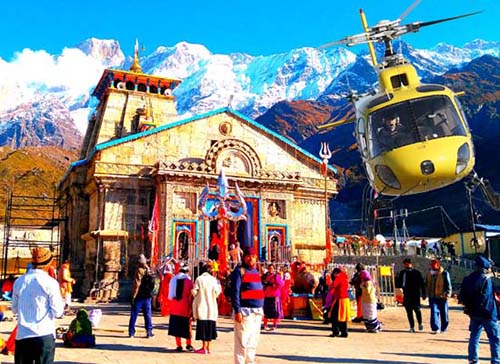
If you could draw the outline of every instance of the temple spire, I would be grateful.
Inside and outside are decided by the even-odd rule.
[[[139,63],[139,58],[138,54],[139,48],[138,44],[138,40],[136,37],[136,41],[134,49],[134,57],[132,66],[130,67],[130,71],[137,73],[142,73],[142,69]]]

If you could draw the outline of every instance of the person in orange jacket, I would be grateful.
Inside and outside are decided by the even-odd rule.
[[[76,281],[71,277],[70,264],[69,260],[65,260],[61,266],[58,275],[58,281],[60,286],[61,294],[65,304],[65,311],[69,311],[71,303],[71,297],[73,290],[73,285]]]

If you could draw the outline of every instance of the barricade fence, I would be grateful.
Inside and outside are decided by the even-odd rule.
[[[385,266],[365,265],[365,270],[369,272],[376,288],[378,301],[382,303],[386,306],[396,306],[395,293],[395,276],[394,265]],[[331,272],[336,267],[342,268],[347,274],[350,280],[352,279],[356,270],[354,264],[337,264],[333,263],[328,265],[328,271]],[[354,288],[351,284],[350,289],[352,293],[350,297],[355,297]]]

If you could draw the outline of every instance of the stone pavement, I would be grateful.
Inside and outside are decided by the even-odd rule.
[[[379,312],[379,317],[384,323],[383,332],[376,334],[365,333],[362,324],[350,324],[349,338],[329,338],[329,327],[318,321],[303,321],[283,320],[277,332],[262,332],[257,359],[258,364],[299,363],[393,364],[467,363],[468,317],[463,314],[460,307],[454,304],[450,312],[450,327],[447,333],[434,335],[429,332],[429,308],[423,308],[424,324],[424,332],[409,333],[404,309],[400,307],[391,307]],[[175,352],[175,338],[166,336],[168,317],[153,316],[155,339],[145,339],[145,332],[141,330],[143,323],[142,316],[138,321],[138,329],[136,338],[131,339],[126,336],[129,316],[129,305],[114,303],[97,305],[103,310],[103,317],[96,333],[98,347],[90,349],[75,349],[63,348],[61,339],[57,341],[56,363],[78,364],[119,364],[123,363],[138,364],[163,364],[167,363],[184,364],[231,364],[233,360],[233,341],[232,322],[230,318],[220,318],[218,322],[219,338],[211,344],[211,354],[205,355],[185,352],[181,353]],[[5,321],[0,324],[0,334],[6,340],[16,322]],[[481,361],[485,363],[489,362],[489,346],[484,335],[481,341]],[[14,363],[13,356],[0,356],[0,363]],[[66,317],[56,322],[61,326],[67,326],[73,317]],[[200,348],[200,342],[193,341],[194,348]],[[82,306],[75,303],[75,308]],[[89,309],[94,307],[84,306]]]

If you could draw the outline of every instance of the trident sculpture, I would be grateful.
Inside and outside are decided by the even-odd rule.
[[[327,142],[322,142],[320,150],[319,155],[322,160],[321,171],[324,177],[324,181],[325,215],[325,244],[326,250],[325,265],[333,261],[332,247],[331,246],[330,235],[328,203],[327,182],[328,175],[327,171],[329,159],[332,157],[332,153]]]
[[[219,233],[222,240],[222,246],[220,246],[219,263],[221,273],[227,272],[228,236],[228,220],[234,221],[247,220],[247,206],[242,192],[241,192],[237,183],[235,183],[235,188],[236,194],[233,196],[230,195],[228,182],[222,167],[217,181],[215,193],[211,193],[208,182],[200,196],[198,207],[201,213],[201,217],[207,220],[218,220]]]
[[[327,142],[322,142],[319,154],[320,158],[322,158],[323,165],[326,167],[328,164],[329,160],[332,156],[332,153]],[[326,171],[322,173],[326,175]]]

